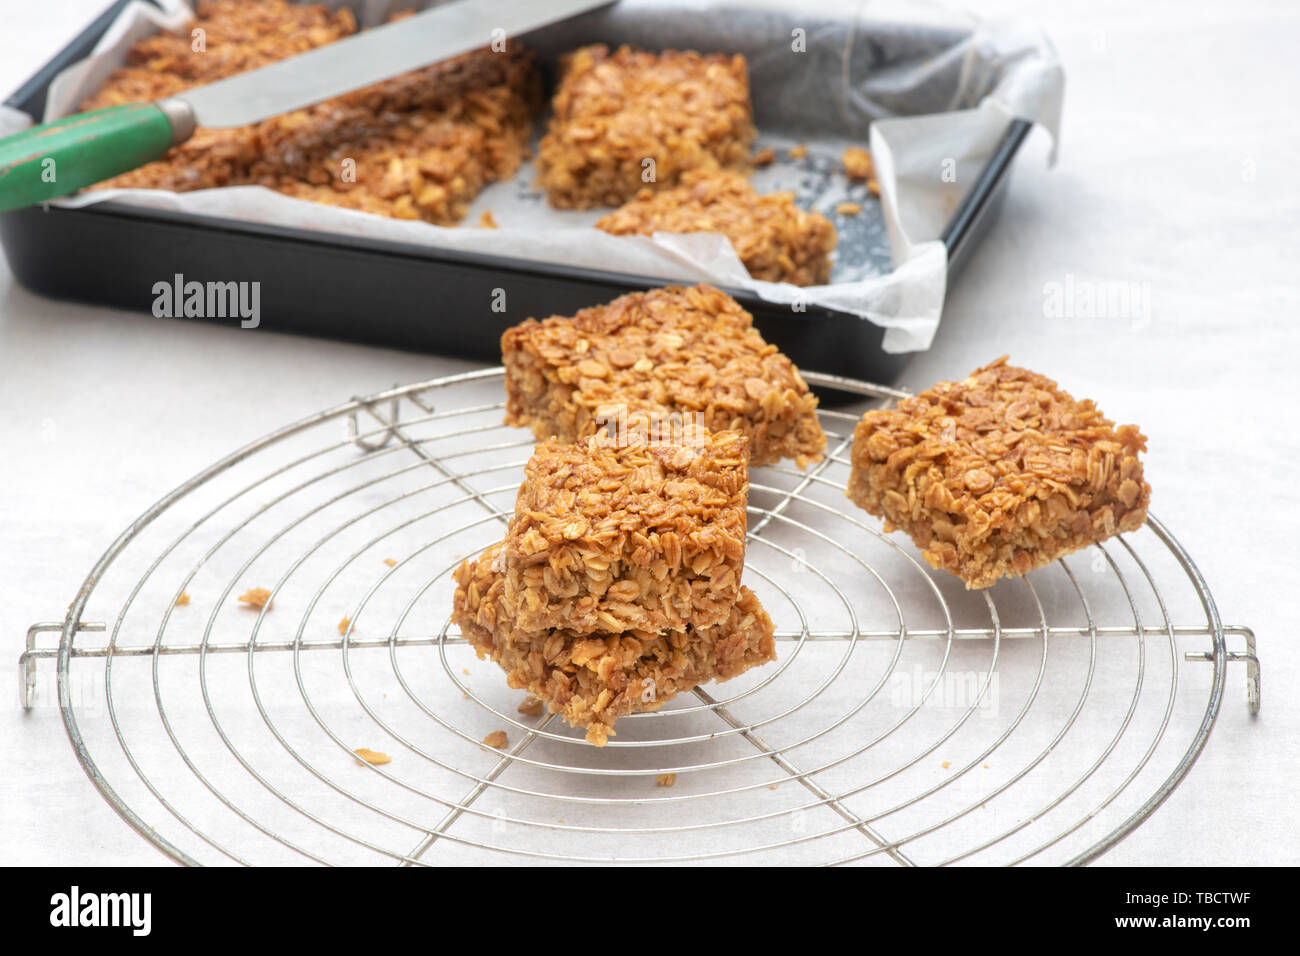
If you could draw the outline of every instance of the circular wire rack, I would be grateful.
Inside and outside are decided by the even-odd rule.
[[[1205,744],[1220,709],[1228,661],[1246,662],[1251,710],[1258,709],[1259,670],[1249,629],[1224,626],[1198,569],[1155,517],[1142,529],[981,593],[929,568],[901,541],[843,498],[853,426],[864,407],[901,398],[903,391],[807,372],[811,386],[856,397],[857,405],[819,411],[830,444],[826,459],[804,471],[779,465],[751,471],[746,579],[776,622],[778,660],[735,679],[680,695],[659,710],[625,717],[606,748],[594,748],[553,714],[530,713],[491,661],[479,661],[449,619],[453,569],[502,537],[533,441],[502,423],[501,368],[427,381],[354,400],[278,430],[221,460],[159,501],[119,536],[93,569],[62,623],[34,625],[20,669],[26,706],[32,705],[38,658],[56,658],[58,702],[74,752],[97,788],[128,824],[172,859],[186,864],[763,863],[895,865],[1088,863],[1137,828],[1184,778]],[[239,600],[256,587],[270,592],[264,607]],[[38,645],[43,632],[59,632],[57,648]],[[1244,653],[1224,646],[1234,634],[1246,640]],[[499,730],[507,737],[499,749],[483,742]]]

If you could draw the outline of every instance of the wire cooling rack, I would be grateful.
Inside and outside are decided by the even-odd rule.
[[[1246,663],[1249,708],[1259,709],[1259,664],[1248,628],[1224,626],[1197,567],[1160,522],[985,592],[967,592],[843,498],[854,413],[822,409],[831,454],[808,472],[777,466],[752,471],[746,577],[776,622],[779,660],[739,678],[682,695],[657,712],[624,717],[608,747],[596,749],[552,715],[526,715],[494,664],[478,661],[449,620],[453,568],[502,536],[532,439],[502,425],[501,368],[415,384],[355,400],[279,430],[220,461],[158,502],[122,533],[90,573],[63,622],[32,626],[19,671],[24,706],[31,707],[41,658],[56,660],[58,702],[75,754],[107,801],[143,837],[180,863],[845,863],[899,865],[1090,862],[1140,825],[1184,778],[1205,744],[1220,708],[1229,662]],[[888,403],[904,392],[809,372],[809,384]],[[273,592],[265,609],[248,609],[237,598],[255,586]],[[358,747],[389,755],[384,765],[357,760]],[[481,742],[498,729],[508,737],[502,750]]]

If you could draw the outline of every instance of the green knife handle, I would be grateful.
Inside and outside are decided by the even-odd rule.
[[[104,108],[31,128],[0,140],[0,212],[32,206],[95,184],[159,158],[174,144],[188,138],[193,130],[193,119],[187,105],[174,99],[161,104],[136,103]]]

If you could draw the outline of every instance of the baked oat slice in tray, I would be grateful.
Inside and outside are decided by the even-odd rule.
[[[585,728],[587,742],[604,747],[618,718],[634,712],[655,710],[676,695],[708,681],[724,681],[775,659],[774,625],[753,592],[742,587],[725,620],[714,626],[657,633],[631,630],[618,634],[593,634],[565,629],[521,631],[502,605],[506,583],[500,544],[458,567],[452,617],[479,657],[495,660],[506,673],[509,686],[530,692],[570,725]]]
[[[681,185],[667,189],[642,189],[635,198],[596,223],[596,228],[612,234],[695,233],[700,232],[719,233],[727,237],[752,278],[804,286],[828,283],[831,267],[830,256],[838,238],[832,223],[818,213],[805,211],[796,204],[793,191],[759,195],[741,173],[726,171],[694,171],[683,174]]]
[[[738,597],[744,562],[748,479],[744,436],[738,432],[709,433],[699,430],[671,441],[619,444],[603,432],[580,444],[540,443],[528,464],[501,553],[505,579],[502,606],[518,628],[532,632],[552,628],[611,633],[712,627],[725,621]]]
[[[278,0],[251,3],[246,0],[201,0],[189,27],[202,30],[203,47],[196,50],[190,28],[179,32],[162,31],[132,43],[125,63],[109,75],[97,91],[79,104],[81,113],[134,102],[159,100],[349,37],[358,29],[349,9],[332,10],[321,4],[301,4]],[[185,191],[242,184],[249,164],[261,153],[257,125],[219,129],[199,128],[189,140],[169,150],[163,158],[101,183],[92,188],[141,188]]]
[[[753,328],[751,315],[727,294],[703,284],[692,288],[670,287],[628,295],[569,317],[553,316],[540,322],[531,319],[506,331],[501,339],[507,392],[506,424],[531,428],[539,441],[554,437],[567,443],[584,439],[602,428],[619,431],[663,427],[665,420],[696,423],[711,431],[740,430],[748,437],[751,467],[793,458],[800,467],[820,459],[827,441],[816,416],[817,401],[793,364]]]
[[[534,113],[541,103],[540,75],[528,51],[512,43],[507,51],[476,50],[288,114],[234,129],[202,129],[157,161],[98,184],[94,188],[150,188],[181,192],[237,185],[259,185],[299,198],[401,219],[420,219],[443,226],[457,223],[484,185],[514,175],[527,149]],[[335,11],[324,5],[288,3],[283,0],[210,0],[198,4],[192,27],[204,30],[206,49],[195,51],[190,33],[161,33],[133,43],[126,61],[81,108],[87,110],[139,100],[155,100],[342,39],[357,32],[355,20],[346,8]]]
[[[750,146],[756,134],[752,119],[747,64],[742,56],[671,50],[655,53],[623,47],[612,53],[604,44],[577,49],[562,59],[550,126],[538,149],[539,182],[556,208],[583,208],[624,203],[648,184],[671,187],[689,169],[750,168]]]
[[[942,382],[890,409],[867,412],[855,429],[848,497],[872,514],[885,519],[885,531],[902,530],[909,534],[931,566],[957,574],[971,590],[989,587],[1001,578],[1022,575],[1071,552],[1144,524],[1151,493],[1139,457],[1147,441],[1135,425],[1115,425],[1089,400],[1076,400],[1043,375],[1008,365],[1005,355],[960,382]]]

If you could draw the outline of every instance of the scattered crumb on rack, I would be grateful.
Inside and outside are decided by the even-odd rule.
[[[392,567],[396,566],[397,562],[395,559],[389,558],[384,558],[383,561],[387,566]]]
[[[256,587],[248,590],[243,594],[238,597],[238,601],[252,608],[271,610],[274,604],[270,600],[271,593],[267,588]]]
[[[808,147],[804,144],[799,144],[790,148],[788,154],[791,159],[800,159],[807,155]]]
[[[479,227],[490,229],[497,229],[499,226],[491,210],[484,210],[479,214],[478,223]]]
[[[183,591],[178,597],[175,602],[175,606],[188,606],[190,603],[190,596],[187,592]]]
[[[665,773],[657,775],[657,786],[662,787],[670,787],[674,786],[677,777],[676,773]]]
[[[836,213],[843,216],[857,216],[862,210],[861,204],[849,201],[845,201],[837,204],[835,208]]]
[[[506,731],[502,730],[498,730],[490,733],[481,741],[486,745],[493,748],[500,749],[504,748],[508,742],[508,737]]]
[[[941,765],[943,769],[949,769],[951,766],[951,761],[942,761]]]
[[[342,635],[346,635],[346,634],[351,623],[351,619],[346,615],[344,615],[338,624],[338,632]]]
[[[391,763],[391,757],[385,753],[371,750],[367,748],[359,748],[353,751],[360,760],[372,765],[381,765]]]
[[[532,695],[526,696],[517,709],[518,713],[530,716],[536,716],[542,713],[545,705],[542,700]]]
[[[760,167],[771,165],[775,160],[775,150],[771,147],[766,147],[754,155],[753,160],[754,165]]]

